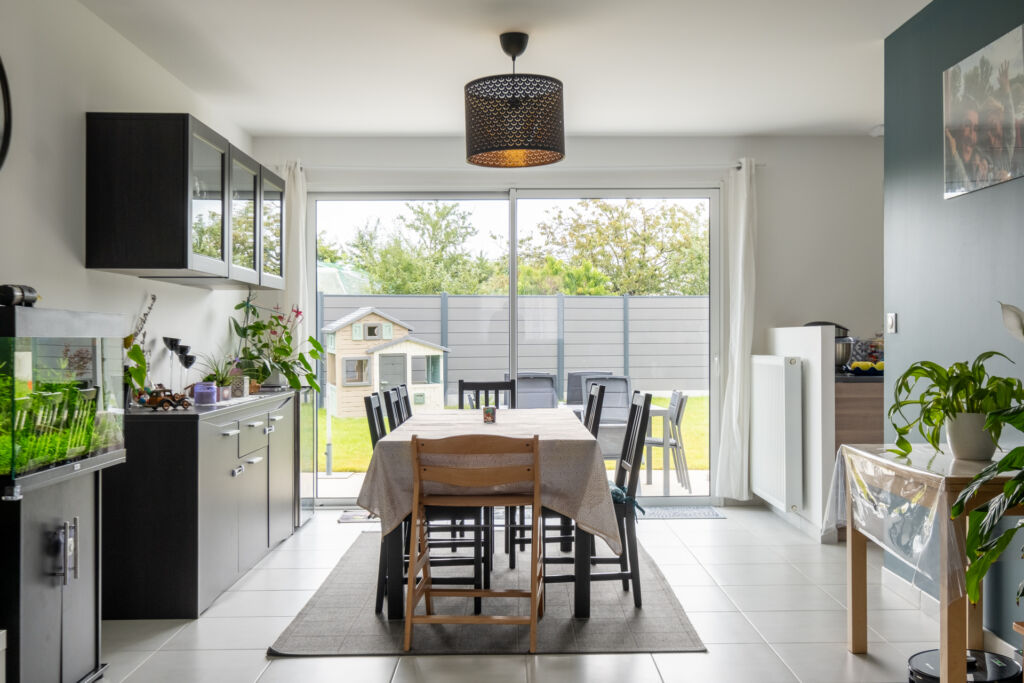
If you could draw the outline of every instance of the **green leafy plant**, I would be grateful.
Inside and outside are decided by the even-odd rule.
[[[302,342],[295,339],[295,331],[304,314],[294,305],[287,314],[277,308],[271,309],[255,305],[251,291],[246,298],[234,308],[243,311],[243,321],[232,318],[233,329],[240,341],[237,365],[247,375],[261,383],[265,382],[274,371],[279,371],[294,389],[301,388],[303,379],[317,392],[320,388],[312,361],[321,359],[324,347],[312,336]],[[296,347],[303,343],[308,344],[309,349],[304,351]]]
[[[123,339],[123,344],[126,351],[126,361],[124,371],[124,383],[132,386],[136,392],[144,391],[148,370],[148,364],[144,349],[145,337],[145,325],[152,310],[157,298],[155,294],[151,294],[146,308],[139,316],[131,333]]]
[[[236,360],[232,357],[226,357],[209,354],[202,354],[201,359],[201,367],[206,373],[203,381],[212,381],[219,387],[230,386],[233,379],[233,372],[236,367]]]
[[[955,518],[967,512],[967,534],[965,547],[968,564],[966,571],[966,587],[969,600],[975,604],[979,599],[981,583],[991,566],[1009,546],[1016,534],[1024,525],[1024,519],[1020,519],[1012,526],[997,534],[1000,521],[1008,510],[1024,502],[1024,447],[1015,447],[999,460],[985,467],[960,494],[951,509],[951,516]],[[985,427],[991,432],[1007,425],[1024,433],[1024,406],[1019,404],[993,411],[988,414]],[[1024,311],[1008,304],[1001,304],[1004,324],[1015,338],[1024,342]],[[982,488],[992,485],[993,480],[1000,477],[1001,492],[985,502],[969,510],[969,502]],[[1017,604],[1024,596],[1024,582],[1020,582],[1016,592]],[[1024,557],[1024,547],[1020,551]]]
[[[1009,360],[1005,355],[994,351],[989,351],[979,355],[972,363],[958,362],[947,368],[930,361],[915,362],[895,382],[894,401],[888,412],[888,417],[897,434],[896,447],[891,451],[905,457],[911,452],[912,446],[906,436],[916,427],[923,438],[938,451],[941,428],[946,421],[962,413],[989,413],[1009,408],[1024,399],[1024,387],[1019,379],[990,376],[984,366],[985,361],[996,356]],[[1000,421],[988,421],[984,427],[994,441],[998,441],[1002,426]],[[904,412],[905,408],[915,407],[917,415],[911,419]]]

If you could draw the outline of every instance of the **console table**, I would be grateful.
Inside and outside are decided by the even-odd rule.
[[[844,445],[840,448],[830,506],[847,525],[847,610],[848,648],[851,653],[867,653],[866,541],[871,540],[918,570],[936,580],[940,588],[940,619],[941,681],[966,680],[966,649],[983,649],[982,602],[971,606],[965,594],[964,568],[966,563],[964,552],[966,514],[950,520],[950,508],[960,493],[989,462],[954,460],[948,453],[939,453],[929,446],[916,444],[911,454],[905,459],[887,451],[892,445]],[[988,482],[971,501],[968,507],[972,509],[1001,492],[1006,477]],[[1024,515],[1024,507],[1010,509],[1009,514]]]

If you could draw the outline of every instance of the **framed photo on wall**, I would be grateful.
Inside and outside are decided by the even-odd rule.
[[[944,198],[949,198],[1010,180],[1024,175],[1024,25],[1012,30],[943,72]]]

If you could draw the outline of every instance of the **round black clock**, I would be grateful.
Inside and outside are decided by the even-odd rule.
[[[9,86],[2,61],[0,61],[0,167],[2,167],[10,144],[11,132],[11,106]]]

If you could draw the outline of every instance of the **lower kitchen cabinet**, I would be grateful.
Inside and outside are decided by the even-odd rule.
[[[104,619],[194,618],[211,605],[218,596],[294,530],[295,406],[294,392],[261,395],[244,402],[220,406],[204,406],[185,412],[131,412],[126,419],[126,445],[131,457],[119,473],[104,480],[103,526],[105,535],[103,554],[106,578],[103,602]],[[281,494],[287,488],[287,501]]]

